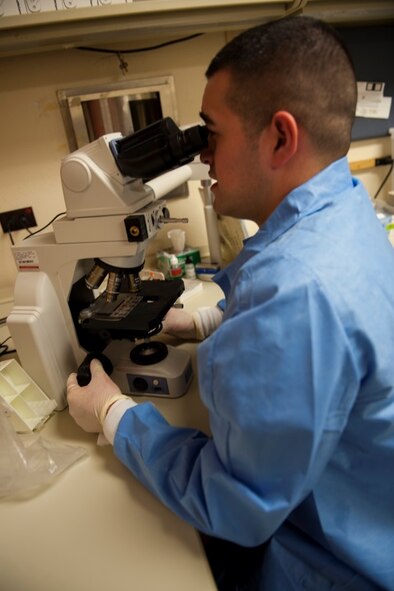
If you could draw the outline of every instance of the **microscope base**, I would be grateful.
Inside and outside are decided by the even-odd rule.
[[[193,374],[190,354],[184,350],[167,345],[167,354],[165,358],[158,362],[144,365],[136,363],[130,359],[130,341],[122,339],[111,342],[102,353],[112,362],[114,368],[110,378],[119,386],[123,393],[135,396],[149,396],[175,398],[183,396],[186,392],[191,382]]]

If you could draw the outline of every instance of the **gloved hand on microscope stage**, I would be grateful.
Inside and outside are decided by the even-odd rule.
[[[122,401],[123,414],[126,407],[130,408],[136,404],[129,396],[123,395],[118,387],[111,379],[105,371],[99,360],[93,359],[90,364],[91,376],[90,382],[85,387],[80,387],[77,381],[77,373],[70,374],[67,381],[67,397],[70,414],[78,425],[87,432],[94,433],[103,433],[103,425],[109,409],[114,407],[117,402]]]
[[[195,312],[189,313],[182,309],[175,308],[171,308],[168,312],[163,321],[163,332],[176,337],[186,340],[188,339],[201,341],[208,337],[218,327],[222,320],[223,312],[218,306],[198,308]]]

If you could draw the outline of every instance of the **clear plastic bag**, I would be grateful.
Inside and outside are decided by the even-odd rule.
[[[34,433],[28,434],[20,434],[16,433],[8,417],[9,411],[5,405],[0,402],[0,499],[15,496],[22,496],[36,494],[44,487],[51,483],[53,479],[79,460],[87,456],[87,452],[82,448],[63,443],[49,441]]]

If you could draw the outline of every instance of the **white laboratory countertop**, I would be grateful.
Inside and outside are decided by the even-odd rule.
[[[96,436],[85,433],[76,425],[65,410],[52,416],[39,434],[46,439],[84,446],[89,456],[70,468],[47,488],[28,500],[0,500],[0,591],[108,591],[113,589],[139,591],[212,591],[216,589],[198,534],[192,527],[172,513],[147,491],[115,457],[110,446],[96,447]],[[155,403],[171,423],[208,430],[208,416],[199,398],[196,373],[188,393],[180,399],[166,400],[155,398]],[[213,284],[205,282],[203,291],[187,300],[185,309],[216,303],[221,296],[221,290]],[[181,345],[192,353],[194,363],[195,344],[186,343]]]

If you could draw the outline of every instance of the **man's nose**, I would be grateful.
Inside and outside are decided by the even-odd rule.
[[[209,147],[207,147],[202,150],[200,154],[200,159],[203,164],[210,165],[212,164],[212,152]]]

